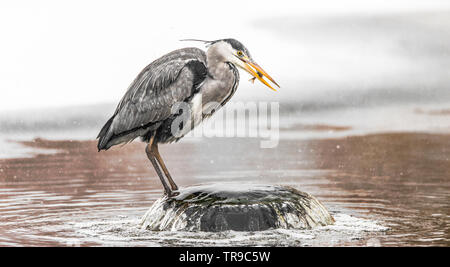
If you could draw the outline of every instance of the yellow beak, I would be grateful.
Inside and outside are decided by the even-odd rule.
[[[256,63],[246,57],[244,58],[238,58],[243,61],[245,68],[252,76],[260,81],[268,87],[273,90],[276,91],[276,89],[271,86],[267,81],[262,78],[265,77],[278,87],[280,88],[280,87],[270,75],[266,72]]]

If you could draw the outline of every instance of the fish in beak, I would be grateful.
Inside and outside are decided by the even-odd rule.
[[[265,71],[255,62],[247,57],[241,57],[243,58],[238,58],[243,62],[244,68],[249,74],[253,76],[254,77],[249,80],[253,82],[256,78],[268,87],[273,90],[276,91],[276,89],[271,86],[264,78],[265,77],[274,84],[278,87],[280,88],[280,87],[270,75]]]

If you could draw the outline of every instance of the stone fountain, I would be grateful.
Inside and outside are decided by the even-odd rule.
[[[214,232],[231,230],[236,231],[259,231],[278,228],[293,229],[306,229],[333,224],[334,220],[324,206],[314,197],[291,187],[267,185],[243,184],[228,184],[210,184],[194,186],[180,189],[178,195],[170,198],[165,196],[157,200],[142,218],[142,228],[157,231],[205,231]]]

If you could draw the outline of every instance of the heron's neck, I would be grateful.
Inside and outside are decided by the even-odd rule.
[[[203,99],[203,104],[213,102],[221,103],[231,95],[232,95],[237,86],[239,79],[239,75],[236,69],[231,66],[221,56],[216,53],[207,53],[207,66],[209,75],[208,76],[201,87],[201,91]]]
[[[230,67],[223,57],[222,56],[215,53],[207,53],[207,63],[208,71],[210,75],[213,79],[218,80],[223,80],[227,78],[231,72]]]

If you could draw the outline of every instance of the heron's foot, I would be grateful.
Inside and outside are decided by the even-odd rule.
[[[178,191],[171,190],[169,191],[165,191],[164,194],[165,195],[169,198],[175,197],[176,196],[180,194]]]

